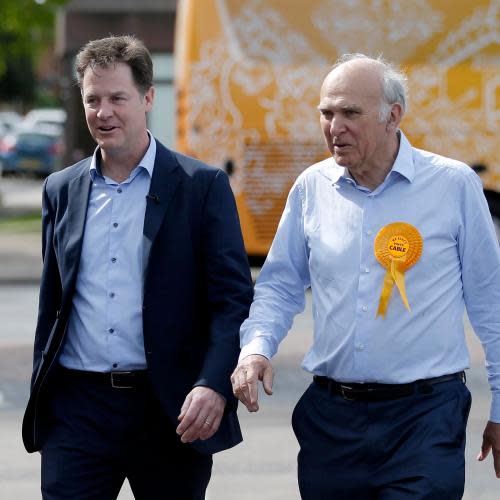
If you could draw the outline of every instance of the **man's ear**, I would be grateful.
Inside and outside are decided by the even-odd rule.
[[[152,108],[154,100],[155,92],[155,87],[151,86],[145,94],[144,96],[146,107],[146,112],[150,111]]]
[[[388,117],[386,125],[387,130],[393,129],[393,128],[397,129],[401,121],[403,114],[402,108],[399,103],[395,103],[391,105],[391,110]]]

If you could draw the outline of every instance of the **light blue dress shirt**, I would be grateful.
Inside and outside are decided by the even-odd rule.
[[[404,134],[400,133],[400,148],[392,169],[382,184],[372,191],[356,184],[345,169],[329,158],[306,169],[292,187],[274,241],[256,284],[255,297],[249,317],[241,327],[241,359],[250,354],[262,354],[270,359],[277,351],[278,345],[290,329],[294,316],[304,309],[306,288],[312,288],[314,328],[314,343],[301,364],[306,371],[341,381],[358,382],[404,383],[461,371],[469,367],[469,357],[464,334],[463,318],[465,305],[470,320],[485,349],[489,380],[493,393],[491,420],[500,423],[500,250],[479,178],[469,167],[462,163],[411,147]],[[374,239],[381,228],[397,221],[409,223],[418,229],[423,239],[423,252],[418,262],[404,274],[411,313],[405,308],[397,288],[393,288],[386,318],[376,315],[385,272],[374,255]]]
[[[143,229],[147,195],[149,191],[156,153],[156,142],[150,134],[149,148],[140,162],[127,179],[120,183],[102,175],[98,164],[99,148],[95,151],[90,167],[92,183],[87,212],[82,251],[72,309],[69,319],[65,344],[59,362],[67,368],[102,372],[144,369],[146,364],[143,340],[142,310],[143,274]]]

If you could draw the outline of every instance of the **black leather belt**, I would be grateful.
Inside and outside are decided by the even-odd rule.
[[[60,367],[62,378],[67,377],[76,380],[80,380],[96,384],[109,386],[118,389],[135,389],[144,386],[144,384],[148,382],[148,374],[147,370],[131,371],[94,372],[92,371],[76,370]]]
[[[432,385],[454,380],[460,380],[465,383],[465,374],[463,371],[457,373],[426,379],[418,380],[414,382],[405,384],[356,383],[338,382],[323,376],[314,376],[314,383],[319,387],[327,391],[330,395],[333,394],[341,395],[344,399],[354,401],[380,401],[398,399],[415,393],[415,391],[424,392],[430,392]]]

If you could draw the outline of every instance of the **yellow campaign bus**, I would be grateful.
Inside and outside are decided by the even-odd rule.
[[[482,172],[485,191],[497,229],[500,223],[500,0],[180,0],[178,4],[175,49],[175,79],[177,91],[177,149],[223,169],[229,174],[237,202],[247,253],[252,256],[265,256],[272,240],[290,187],[301,170],[329,155],[322,138],[317,108],[322,80],[337,57],[345,53],[360,52],[374,56],[381,55],[405,69],[409,80],[409,108],[401,126],[414,146],[464,161]]]

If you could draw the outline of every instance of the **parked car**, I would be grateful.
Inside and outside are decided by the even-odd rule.
[[[9,133],[14,132],[17,127],[21,123],[23,119],[22,119],[21,115],[14,111],[0,111],[0,137],[3,137]]]
[[[38,108],[30,111],[26,114],[21,124],[21,128],[27,130],[35,128],[41,125],[48,125],[59,128],[62,132],[66,119],[66,111],[58,108]]]
[[[9,173],[29,173],[41,176],[45,176],[61,168],[62,164],[62,156],[64,152],[64,147],[61,126],[44,124],[31,129],[19,129],[16,133],[9,134],[0,140],[0,168],[4,174]]]

